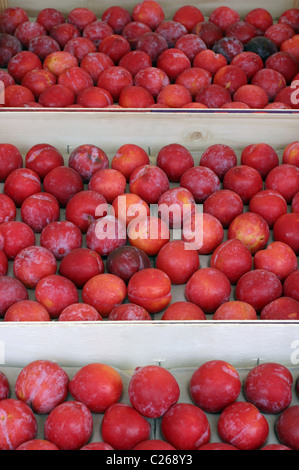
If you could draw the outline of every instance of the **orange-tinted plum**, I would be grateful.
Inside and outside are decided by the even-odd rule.
[[[40,237],[40,243],[42,247],[46,248],[53,253],[57,260],[61,260],[66,254],[70,253],[73,249],[80,248],[82,244],[82,235],[80,230],[73,222],[63,220],[59,221],[52,222],[45,227],[42,231]]]
[[[63,310],[58,317],[58,321],[102,321],[102,318],[95,308],[89,305],[82,303],[76,303],[70,305]]]
[[[269,226],[265,220],[258,214],[251,212],[246,212],[237,216],[231,223],[228,229],[228,239],[238,239],[250,250],[251,254],[255,254],[259,250],[265,248],[268,242],[270,235],[270,231]]]
[[[78,66],[78,61],[75,56],[68,52],[64,51],[58,51],[51,54],[44,60],[43,64],[43,68],[53,73],[57,77],[64,71],[72,67]]]
[[[180,180],[180,186],[186,188],[192,193],[196,203],[203,203],[211,194],[220,189],[220,181],[217,175],[210,168],[202,166],[191,168],[185,171],[182,176]]]
[[[69,378],[67,374],[59,365],[54,362],[45,360],[36,360],[23,367],[21,371],[18,375],[15,384],[15,392],[18,399],[30,406],[35,413],[42,414],[47,414],[66,399],[68,392],[68,388]]]
[[[145,308],[150,314],[154,314],[160,312],[168,306],[171,301],[172,296],[171,291],[171,282],[166,273],[156,268],[148,268],[135,273],[130,280],[128,284],[128,297],[129,301]]]
[[[294,165],[298,167],[299,167],[299,142],[292,142],[286,146],[283,152],[283,163],[286,164]]]
[[[224,176],[223,181],[223,188],[234,192],[238,194],[241,198],[244,204],[248,204],[252,197],[257,193],[263,189],[263,182],[261,174],[254,168],[250,166],[242,164],[244,165],[238,165],[228,170]]]
[[[298,285],[299,272],[297,269],[296,271],[291,273],[286,279],[283,284],[283,295],[286,296],[293,298],[298,301],[299,301],[299,283]]]
[[[93,277],[88,281],[86,283],[83,288],[82,295],[83,302],[93,306],[103,318],[107,318],[112,309],[123,302],[127,294],[127,290],[125,282],[121,278],[109,273],[103,273]]]
[[[79,92],[76,98],[76,107],[91,108],[105,108],[111,106],[113,103],[113,98],[110,93],[110,92],[103,88],[98,87],[94,86],[94,87],[85,88]]]
[[[14,322],[25,321],[29,322],[36,321],[40,322],[41,321],[50,321],[51,319],[49,314],[45,307],[37,302],[32,300],[23,300],[25,301],[20,301],[13,304],[6,312],[4,317],[4,321],[10,321]]]
[[[184,25],[188,32],[191,32],[196,25],[196,24],[204,21],[204,16],[200,9],[198,7],[189,5],[187,6],[183,6],[177,9],[174,14],[173,16],[173,20],[180,23]]]
[[[136,368],[130,380],[128,388],[129,399],[133,408],[138,411],[141,415],[152,419],[159,418],[164,415],[169,408],[178,401],[180,394],[180,389],[177,381],[173,375],[167,370],[159,366],[149,365],[150,366],[138,367]]]
[[[104,413],[108,407],[120,400],[123,389],[123,383],[120,374],[112,367],[108,365],[100,363],[93,363],[82,366],[69,382],[69,390],[74,399],[85,404],[92,413]]]
[[[153,31],[146,33],[139,37],[136,42],[135,47],[136,50],[140,50],[145,52],[151,57],[152,63],[156,65],[158,59],[161,54],[168,49],[168,45],[166,39],[161,35]]]
[[[59,220],[60,216],[60,210],[59,203],[53,195],[43,192],[32,195],[25,199],[21,207],[21,215],[22,221],[32,228],[33,232],[39,233],[50,223]]]
[[[292,400],[292,394],[293,378],[291,372],[283,365],[275,363],[264,363],[257,366],[250,370],[245,379],[244,386],[244,390],[247,401],[253,404],[263,413],[269,413],[276,414],[280,413],[290,405]]]
[[[241,198],[238,194],[233,191],[221,189],[211,194],[204,202],[203,205],[203,212],[209,214],[217,218],[224,228],[228,228],[231,223],[238,215],[242,214],[244,206],[243,202]]]
[[[50,36],[58,43],[61,49],[62,50],[63,50],[68,41],[72,39],[80,36],[80,32],[77,27],[69,23],[63,23],[61,24],[56,25],[51,29],[50,34]]]
[[[69,279],[75,284],[77,288],[83,288],[87,281],[96,275],[104,273],[104,264],[99,254],[87,248],[76,248],[66,255],[61,261],[59,268],[59,274]]]
[[[205,413],[200,408],[195,405],[187,403],[178,403],[171,406],[163,416],[161,420],[161,431],[165,440],[179,450],[194,450],[201,446],[209,442],[211,432],[209,422]]]
[[[25,223],[20,221],[13,220],[11,221],[5,222],[0,225],[0,247],[4,252],[9,260],[13,260],[22,249],[31,246],[35,245],[35,234],[33,230]]]
[[[43,180],[47,173],[54,168],[65,165],[62,154],[53,146],[47,143],[43,143],[41,144],[37,144],[30,148],[26,154],[25,159],[25,167],[30,169],[36,172],[42,180]]]
[[[206,316],[200,307],[190,302],[184,301],[177,301],[177,302],[170,304],[166,309],[161,318],[161,320],[166,321],[176,321],[197,320],[205,320]]]
[[[21,24],[30,20],[25,10],[19,7],[11,7],[3,10],[0,15],[0,32],[13,35],[17,27]]]
[[[99,76],[97,84],[97,87],[102,88],[108,91],[111,95],[114,101],[117,102],[119,98],[122,89],[128,86],[133,86],[133,78],[131,74],[128,70],[123,67],[117,66],[113,66],[103,70]]]
[[[45,177],[43,183],[44,192],[45,191],[55,196],[59,203],[61,207],[65,207],[71,198],[77,193],[84,189],[83,181],[80,175],[77,171],[72,168],[62,166],[52,169]]]
[[[49,86],[56,84],[56,77],[50,71],[42,69],[38,69],[36,70],[32,70],[26,73],[23,79],[21,85],[29,89],[34,95],[34,97],[38,100],[42,92]]]
[[[139,21],[144,23],[151,27],[152,30],[156,29],[165,19],[165,14],[162,7],[157,1],[153,0],[143,0],[143,1],[135,5],[132,14],[132,19],[135,21]]]
[[[116,249],[109,253],[106,263],[107,272],[115,275],[121,278],[126,283],[128,283],[132,276],[137,272],[143,269],[151,268],[151,263],[149,258],[146,253],[139,249],[135,247],[131,246],[123,246]]]
[[[15,84],[16,85],[9,85],[5,90],[5,106],[8,107],[23,107],[35,102],[35,99],[33,94],[30,90],[25,87],[24,86]]]
[[[159,93],[156,100],[157,104],[162,105],[167,108],[181,108],[186,105],[192,102],[192,97],[191,93],[185,86],[175,83],[176,84],[171,84],[164,87]]]
[[[243,401],[242,401],[229,404],[221,413],[218,420],[217,427],[218,433],[222,441],[232,445],[236,447],[240,450],[256,450],[263,446],[265,443],[269,434],[269,425],[266,418],[263,416],[255,405]]]
[[[11,172],[17,169],[21,168],[23,165],[23,160],[22,155],[17,147],[11,144],[6,143],[2,143],[0,146],[0,179],[3,183]]]
[[[227,65],[227,61],[225,57],[221,54],[217,54],[211,50],[209,49],[205,49],[207,50],[200,51],[195,57],[193,61],[193,67],[200,68],[202,68],[208,71],[214,76],[216,72],[223,67]]]
[[[291,320],[295,321],[299,319],[299,302],[292,298],[284,296],[274,300],[268,304],[264,307],[260,314],[260,320]]]
[[[169,189],[169,182],[168,178],[166,174],[159,166],[151,165],[143,165],[137,168],[131,173],[129,182],[130,186],[130,192],[139,195],[146,203],[150,204],[154,204],[158,203],[159,198],[165,191]]]
[[[92,249],[102,256],[108,256],[110,252],[117,248],[126,244],[127,238],[127,232],[125,224],[113,215],[105,215],[100,211],[98,220],[96,220],[89,225],[86,235],[86,244],[87,248]]]
[[[286,243],[295,253],[297,256],[299,253],[299,229],[298,231],[299,223],[299,213],[289,213],[281,216],[277,219],[273,227],[273,232],[274,240]]]
[[[202,154],[200,158],[200,165],[207,167],[214,171],[220,180],[222,181],[224,177],[226,172],[237,165],[237,157],[235,152],[230,146],[221,144],[215,144],[208,147]]]
[[[276,274],[279,279],[283,282],[289,274],[297,270],[297,259],[296,255],[290,246],[280,241],[274,241],[267,246],[265,250],[261,250],[256,253],[253,260],[255,269],[261,269],[268,270]]]
[[[185,284],[195,272],[199,269],[200,265],[198,253],[195,249],[189,249],[186,243],[181,240],[172,240],[163,246],[159,252],[156,259],[156,268],[161,270],[167,274],[170,279],[172,284]]]
[[[258,314],[260,313],[265,306],[282,295],[282,283],[275,274],[265,270],[255,269],[243,275],[238,281],[235,292],[236,300],[246,302],[253,306]]]
[[[77,193],[71,198],[67,204],[66,208],[65,213],[66,220],[73,223],[80,229],[82,233],[86,233],[91,223],[103,215],[101,214],[98,215],[98,211],[99,206],[106,206],[108,212],[108,207],[106,199],[101,194],[96,191],[90,190],[84,190]]]
[[[0,401],[0,412],[1,416],[8,416],[11,418],[6,420],[1,427],[0,436],[0,450],[14,450],[22,444],[36,437],[37,433],[37,421],[30,407],[18,399],[8,398]],[[11,436],[8,440],[7,436]]]
[[[138,195],[131,193],[125,193],[116,197],[112,204],[112,208],[114,211],[115,217],[128,227],[130,223],[137,217],[146,217],[150,215],[150,209],[147,203],[141,199]]]
[[[170,238],[170,233],[169,226],[162,220],[158,217],[152,216],[151,215],[144,218],[143,214],[131,222],[128,227],[128,238],[131,245],[142,250],[149,256],[156,256],[158,253],[165,244],[169,242]]]
[[[13,266],[13,271],[15,278],[19,280],[29,289],[34,289],[39,281],[45,277],[56,273],[57,263],[53,254],[46,248],[38,246],[34,246],[25,248],[19,252],[14,261]]]
[[[117,306],[113,308],[108,317],[108,321],[152,321],[150,314],[141,306],[130,303],[126,303]]]
[[[39,98],[38,103],[44,107],[51,108],[64,108],[71,105],[75,104],[75,95],[68,87],[58,84],[54,84],[49,87],[45,88],[45,89],[41,94]]]
[[[254,308],[249,304],[245,302],[232,300],[221,305],[216,311],[213,316],[213,320],[258,320],[257,314]]]
[[[101,431],[104,442],[108,443],[113,449],[120,450],[130,450],[132,449],[141,442],[148,440],[150,436],[151,426],[145,417],[144,417],[128,404],[120,403],[115,403],[108,408],[104,415],[101,428]]]
[[[36,20],[38,24],[43,25],[48,33],[50,33],[55,26],[62,24],[64,24],[65,20],[63,13],[58,10],[54,8],[44,8],[38,13],[37,18]]]
[[[164,71],[168,76],[170,81],[174,82],[176,79],[183,71],[191,68],[191,63],[189,59],[184,52],[183,53],[180,49],[173,48],[163,51],[159,56],[157,62],[157,67]]]
[[[140,86],[135,85],[133,86],[129,86],[122,89],[119,98],[119,105],[123,108],[148,108],[155,104],[155,101],[153,97],[147,89]]]
[[[275,426],[276,433],[281,444],[285,445],[294,450],[299,450],[298,431],[298,427],[299,405],[293,405],[283,411],[279,416],[276,421]]]
[[[86,71],[91,77],[93,81],[94,85],[96,85],[98,81],[100,73],[109,67],[113,66],[114,64],[111,58],[105,54],[98,52],[90,53],[85,56],[84,57],[81,62],[80,67]]]
[[[193,67],[192,68],[185,70],[181,73],[179,75],[176,79],[176,84],[184,86],[190,92],[192,99],[195,99],[197,95],[202,88],[211,84],[212,82],[212,76],[210,72],[204,69]]]
[[[205,105],[209,108],[221,108],[224,104],[232,102],[231,96],[228,90],[221,86],[213,83],[205,87],[199,91],[195,98],[195,102],[199,102]]]
[[[219,269],[221,271],[226,275],[232,284],[236,284],[243,274],[250,271],[252,268],[252,255],[248,249],[240,240],[236,239],[232,239],[224,242],[219,245],[213,253],[211,258],[210,265],[213,268]]]
[[[111,164],[111,168],[120,172],[124,175],[128,182],[131,174],[134,170],[140,166],[146,165],[150,163],[148,154],[144,149],[137,145],[133,144],[123,144],[117,151],[112,160]]]
[[[93,420],[92,415],[88,408],[83,403],[75,401],[68,401],[62,403],[53,409],[48,415],[44,424],[44,435],[46,440],[48,440],[54,444],[61,450],[78,450],[83,446],[88,443],[91,437],[93,428]]]
[[[0,276],[0,298],[1,302],[0,313],[1,317],[4,317],[6,312],[10,306],[14,304],[19,301],[28,300],[28,292],[24,285],[18,280],[12,277],[6,275],[4,276]]]
[[[191,397],[194,403],[204,411],[210,413],[219,413],[228,405],[236,401],[239,396],[242,387],[240,377],[236,369],[230,364],[222,360],[212,360],[205,363],[196,369],[192,374],[189,385]]]
[[[26,198],[41,191],[41,181],[37,173],[32,170],[25,168],[18,168],[8,175],[5,181],[4,186],[4,193],[8,196],[13,200],[17,207],[20,207]]]
[[[194,303],[200,307],[206,314],[215,312],[221,305],[229,300],[231,293],[231,285],[226,275],[217,269],[209,267],[205,268],[202,268],[193,274],[187,283],[185,289],[185,296],[187,301]]]
[[[42,304],[49,312],[51,319],[55,319],[59,317],[60,314],[66,307],[79,301],[79,295],[75,284],[68,279],[58,274],[47,276],[39,281],[36,286],[35,293],[36,301]]]
[[[246,104],[251,108],[262,109],[269,104],[269,99],[267,94],[264,89],[257,85],[252,84],[248,84],[242,86],[237,90],[233,96],[233,100],[236,101],[242,102]]]

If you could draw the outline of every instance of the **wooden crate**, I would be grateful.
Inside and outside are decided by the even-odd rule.
[[[237,321],[215,322],[211,318],[201,322],[164,322],[158,313],[151,322],[108,322],[84,323],[78,322],[67,324],[55,321],[44,324],[12,324],[0,322],[0,362],[19,366],[42,356],[69,366],[98,359],[121,368],[130,369],[138,364],[159,363],[169,367],[192,366],[202,360],[225,357],[243,366],[247,366],[259,360],[273,359],[290,364],[294,346],[298,348],[299,334],[299,322],[258,321],[242,322]],[[169,143],[176,142],[188,147],[198,164],[200,154],[212,144],[221,143],[233,146],[238,156],[244,147],[252,143],[263,142],[273,146],[280,156],[287,144],[298,139],[298,119],[291,114],[282,116],[275,114],[265,117],[261,114],[246,115],[234,113],[224,117],[207,113],[200,116],[190,113],[179,114],[165,113],[154,115],[150,113],[117,113],[109,112],[102,114],[87,112],[83,114],[45,112],[40,119],[36,113],[16,112],[0,113],[0,141],[12,143],[20,149],[23,155],[35,144],[43,142],[55,145],[65,156],[66,162],[71,151],[77,146],[84,143],[96,144],[106,151],[110,159],[122,144],[135,143],[149,152],[153,164],[160,148]],[[184,300],[184,286],[173,286],[173,300]],[[208,265],[210,256],[201,256],[201,266]]]

